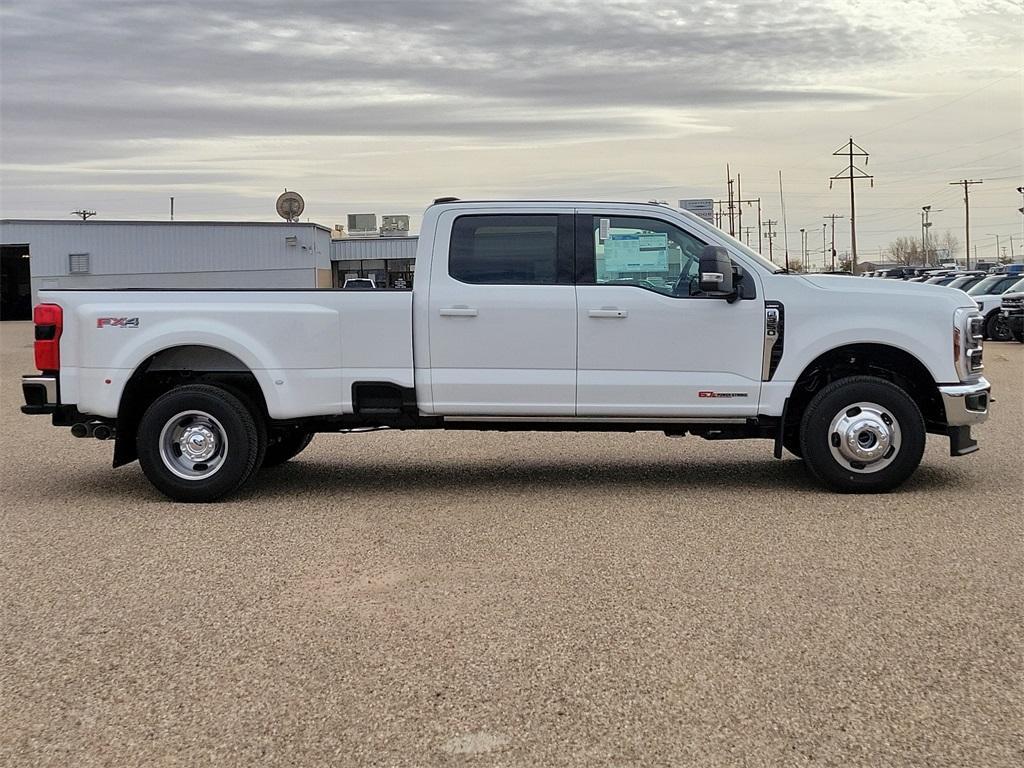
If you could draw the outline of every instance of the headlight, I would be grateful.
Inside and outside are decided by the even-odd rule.
[[[953,355],[956,368],[961,380],[980,375],[984,368],[983,361],[983,339],[984,319],[980,312],[964,309],[960,309],[955,312],[953,334]]]

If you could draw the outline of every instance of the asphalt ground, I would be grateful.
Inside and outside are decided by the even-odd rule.
[[[295,461],[264,473],[238,498],[214,506],[170,504],[148,485],[137,465],[111,470],[111,444],[73,438],[43,417],[21,416],[19,374],[33,370],[29,324],[0,326],[2,373],[2,537],[0,541],[0,765],[9,766],[387,765],[1018,766],[1024,762],[1022,531],[1024,344],[987,344],[986,363],[997,401],[990,421],[975,431],[983,449],[970,457],[950,459],[947,440],[930,437],[923,465],[904,488],[885,496],[842,496],[819,491],[797,460],[775,461],[768,442],[711,442],[658,435],[435,432],[322,435]]]

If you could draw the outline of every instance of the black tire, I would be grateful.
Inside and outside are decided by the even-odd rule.
[[[139,461],[146,476],[157,489],[175,501],[205,503],[220,499],[238,490],[251,476],[265,448],[265,435],[261,420],[235,395],[219,387],[205,384],[178,386],[159,397],[146,410],[140,422],[136,438]],[[195,457],[189,457],[184,449],[196,449]],[[204,452],[214,450],[208,458]]]
[[[899,486],[916,470],[922,458],[926,439],[925,423],[917,404],[902,388],[887,380],[870,376],[851,376],[831,383],[818,392],[808,405],[802,417],[800,435],[805,463],[815,477],[831,489],[842,492],[865,493],[886,492]],[[880,457],[865,462],[850,460],[844,454],[863,448],[866,452],[887,448]],[[845,445],[839,431],[832,432],[836,420],[844,435],[852,438]],[[862,435],[867,437],[867,444],[856,445]],[[886,436],[880,440],[878,429]],[[874,407],[862,408],[858,404]]]
[[[999,311],[991,312],[985,322],[984,335],[989,340],[1002,342],[1010,340],[1011,336],[1008,323],[1003,320]]]
[[[298,455],[311,443],[315,433],[299,430],[291,430],[270,436],[262,465],[264,468],[276,466],[285,462]]]

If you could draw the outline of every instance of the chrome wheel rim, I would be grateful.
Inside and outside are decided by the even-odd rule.
[[[228,442],[225,430],[217,419],[205,411],[189,410],[177,414],[166,422],[159,436],[159,453],[165,467],[177,477],[191,481],[206,480],[221,469],[227,456]]]
[[[875,403],[859,402],[840,410],[831,421],[828,434],[829,446],[833,457],[842,467],[864,474],[878,472],[891,464],[898,455],[902,443],[900,425],[891,411]]]

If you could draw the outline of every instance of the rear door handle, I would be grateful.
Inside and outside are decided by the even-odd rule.
[[[618,318],[620,319],[628,317],[628,312],[629,311],[611,307],[607,307],[599,309],[590,309],[588,312],[588,316],[594,318]]]
[[[445,307],[440,309],[439,312],[441,316],[463,317],[474,317],[478,316],[478,309],[466,306],[455,306],[451,307]]]

